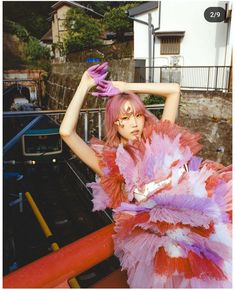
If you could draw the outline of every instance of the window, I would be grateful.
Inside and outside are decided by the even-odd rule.
[[[180,45],[181,39],[184,35],[185,32],[157,32],[156,35],[159,39],[160,37],[160,54],[163,55],[179,55],[180,53]]]
[[[172,54],[176,55],[180,54],[180,41],[181,39],[177,36],[171,36],[167,37],[162,37],[161,39],[160,54],[163,55],[172,55]]]

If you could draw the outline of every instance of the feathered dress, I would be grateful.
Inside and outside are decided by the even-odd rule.
[[[232,274],[231,232],[232,208],[232,201],[231,194],[232,180],[231,166],[225,167],[221,164],[206,160],[203,163],[201,158],[194,155],[203,147],[198,143],[200,136],[168,121],[160,121],[145,130],[144,134],[146,138],[144,140],[115,147],[106,146],[103,142],[93,138],[91,144],[99,159],[104,176],[87,185],[93,189],[94,210],[102,210],[108,207],[113,208],[115,224],[115,233],[113,237],[115,254],[120,260],[122,269],[128,270],[128,283],[131,288],[231,288]]]

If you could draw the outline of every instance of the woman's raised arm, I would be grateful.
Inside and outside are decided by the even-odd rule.
[[[158,96],[161,96],[166,98],[164,109],[162,117],[163,120],[169,120],[174,123],[177,116],[180,96],[180,86],[176,83],[128,83],[120,81],[108,81],[102,80],[97,88],[97,92],[93,93],[94,96],[110,96],[124,92],[144,93],[151,94]]]
[[[95,153],[77,133],[77,126],[80,114],[81,109],[86,96],[90,89],[96,85],[99,77],[105,78],[106,74],[105,73],[101,74],[102,65],[96,66],[98,70],[96,77],[95,72],[88,74],[89,70],[84,73],[82,77],[81,81],[75,93],[73,98],[68,107],[63,120],[60,127],[60,133],[61,137],[67,144],[76,155],[96,173],[100,176],[104,175],[99,165],[98,159]]]
[[[174,123],[178,113],[178,109],[180,97],[180,88],[179,84],[175,83],[124,83],[122,90],[129,91],[131,91],[135,93],[140,93],[152,94],[157,96],[161,96],[166,98],[164,109],[162,117],[162,120],[169,120]],[[115,87],[120,86],[120,82],[114,82],[116,81],[112,82]]]

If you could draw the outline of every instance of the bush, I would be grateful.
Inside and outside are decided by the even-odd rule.
[[[50,52],[49,48],[42,45],[39,40],[33,37],[30,37],[28,42],[26,43],[25,48],[25,54],[28,59],[33,61],[43,59],[49,59],[50,57]]]
[[[5,20],[4,23],[4,32],[16,35],[23,43],[23,56],[16,61],[20,62],[25,65],[30,69],[37,67],[37,68],[50,69],[50,49],[47,47],[42,45],[40,41],[36,38],[31,36],[30,35],[26,29],[22,26],[14,22],[9,20]],[[20,64],[15,64],[16,66]]]
[[[67,30],[67,34],[64,41],[66,52],[70,53],[83,50],[89,48],[93,48],[98,46],[102,44],[101,39],[100,41],[100,36],[103,30],[103,26],[99,20],[91,18],[82,11],[78,9],[70,9],[67,13],[65,23],[64,23]]]
[[[138,4],[127,4],[116,8],[114,8],[104,14],[104,24],[106,29],[116,33],[117,35],[117,39],[121,40],[123,37],[123,33],[133,31],[133,25],[132,20],[129,19],[126,13],[127,10],[131,8],[136,6]]]
[[[144,102],[145,105],[163,104],[165,103],[165,99],[162,97],[153,95],[149,95],[151,96],[146,97],[143,102]],[[156,111],[156,109],[151,111],[151,109],[149,110],[159,119],[161,118],[163,111],[162,109],[157,109]]]
[[[27,30],[22,26],[14,22],[9,20],[5,20],[4,23],[4,32],[11,33],[9,34],[14,34],[21,40],[25,42],[28,41],[28,40],[30,36]]]

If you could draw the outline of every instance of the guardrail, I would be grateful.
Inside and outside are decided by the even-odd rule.
[[[110,224],[64,247],[25,266],[3,277],[3,288],[65,288],[67,281],[89,269],[113,255],[113,243],[112,236],[114,232],[113,229],[113,224]]]
[[[181,85],[181,89],[200,90],[221,90],[226,92],[230,92],[231,88],[231,66],[156,66],[152,67],[135,67],[135,82],[145,82],[151,78],[151,82],[172,83],[177,83]]]
[[[91,108],[87,109],[81,109],[80,119],[78,123],[79,125],[77,129],[80,136],[87,142],[93,136],[98,137],[96,138],[102,139],[104,136],[103,124],[105,108]],[[29,111],[3,112],[3,118],[10,118],[33,117],[45,115],[49,115],[59,124],[62,120],[61,116],[65,115],[66,110],[45,110],[43,111]],[[163,110],[165,104],[155,104],[153,105],[148,105],[145,107],[153,113],[159,110]],[[25,132],[25,127],[16,135],[19,137],[14,139],[14,145],[18,140]],[[12,147],[12,139],[8,143],[8,148]]]

